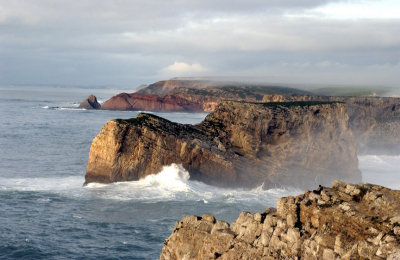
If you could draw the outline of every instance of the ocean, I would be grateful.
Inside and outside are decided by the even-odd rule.
[[[257,212],[274,206],[278,197],[300,194],[302,190],[286,187],[263,190],[261,186],[253,190],[223,189],[189,180],[189,174],[179,165],[171,165],[164,168],[162,172],[139,181],[108,184],[92,184],[82,187],[91,141],[109,119],[135,117],[139,112],[117,111],[101,111],[78,109],[78,104],[90,94],[95,94],[99,100],[103,101],[120,92],[133,92],[129,90],[115,88],[12,86],[2,86],[0,91],[0,259],[158,259],[164,241],[171,233],[175,222],[188,215],[214,214],[216,218],[232,222],[241,211]],[[400,156],[386,156],[370,155],[358,157],[364,181],[400,190]],[[155,113],[160,116],[181,123],[198,123],[204,119],[206,113]]]

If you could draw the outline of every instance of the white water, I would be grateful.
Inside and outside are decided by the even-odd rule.
[[[106,184],[90,183],[85,189],[102,193],[105,198],[124,200],[163,201],[169,200],[178,201],[193,200],[206,202],[215,201],[233,202],[254,200],[259,201],[274,200],[282,196],[301,193],[301,190],[291,189],[275,189],[263,190],[262,187],[250,190],[222,188],[208,185],[201,182],[189,180],[189,173],[180,165],[173,164],[165,167],[158,175],[150,175],[143,179],[138,181],[111,183],[113,184]]]
[[[37,191],[54,192],[74,196],[85,196],[90,195],[104,199],[119,200],[129,200],[149,202],[166,201],[202,201],[207,204],[210,201],[217,201],[229,203],[252,201],[261,202],[273,201],[283,196],[301,194],[303,190],[290,188],[286,189],[271,189],[265,190],[260,187],[250,190],[221,188],[208,185],[201,182],[189,180],[189,173],[180,165],[173,164],[165,167],[160,173],[155,175],[150,175],[145,178],[138,181],[122,182],[108,184],[92,183],[82,188],[83,176],[28,178],[0,178],[0,190]],[[385,186],[394,189],[400,189],[400,174],[399,170],[400,162],[400,156],[380,156],[373,155],[369,156],[359,156],[359,166],[362,173],[364,183],[371,183]]]

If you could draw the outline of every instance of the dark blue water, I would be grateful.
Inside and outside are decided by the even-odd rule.
[[[165,238],[170,235],[175,222],[186,215],[201,215],[207,213],[230,222],[234,220],[242,210],[261,211],[268,207],[274,206],[278,197],[302,192],[298,190],[273,189],[269,190],[255,189],[250,191],[221,189],[188,180],[188,173],[178,165],[167,167],[158,175],[135,182],[107,184],[91,184],[86,187],[82,187],[91,141],[108,119],[136,117],[137,112],[100,111],[80,110],[76,108],[78,103],[92,93],[101,100],[105,100],[117,93],[130,90],[108,89],[94,89],[70,87],[0,87],[0,259],[157,259]],[[398,172],[400,162],[399,157],[371,157],[359,157],[365,181],[384,182],[398,188],[400,182],[394,172]],[[201,121],[207,114],[159,113],[159,115],[174,121],[186,123],[196,123]]]

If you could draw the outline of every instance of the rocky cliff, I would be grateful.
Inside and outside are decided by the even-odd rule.
[[[263,102],[305,101],[314,101],[318,100],[323,101],[340,101],[346,103],[349,115],[350,122],[350,126],[358,142],[358,149],[360,154],[377,154],[381,153],[400,154],[400,98],[386,97],[347,97],[296,95],[264,95]]]
[[[142,94],[134,93],[130,94],[126,93],[122,93],[113,97],[108,100],[103,104],[102,109],[111,110],[121,110],[144,111],[167,112],[203,112],[203,108],[202,105],[188,100],[184,98],[177,96],[159,96]]]
[[[92,95],[89,96],[89,97],[80,103],[79,108],[92,109],[100,109],[101,107],[101,106],[98,102],[96,96]]]
[[[160,259],[268,259],[400,259],[400,191],[391,190],[380,186],[365,184],[352,185],[340,182],[334,182],[331,189],[320,186],[316,191],[307,191],[300,196],[280,198],[277,203],[277,209],[270,208],[261,213],[242,212],[236,221],[230,225],[226,222],[217,220],[210,215],[184,217],[181,221],[176,223],[172,234],[165,240]]]
[[[169,80],[159,81],[141,89],[136,92],[142,94],[162,95],[166,95],[174,93],[178,89],[189,89],[194,90],[205,91],[204,94],[213,93],[224,92],[230,95],[236,95],[238,90],[242,94],[246,94],[250,92],[260,94],[298,94],[296,95],[305,94],[311,94],[310,92],[303,90],[293,88],[263,84],[245,83],[243,82],[227,81],[199,80],[191,79],[173,79]]]
[[[246,102],[224,101],[199,125],[184,125],[172,122],[150,114],[139,114],[136,119],[108,121],[92,142],[86,174],[86,182],[107,182],[136,180],[150,174],[161,172],[162,166],[174,163],[181,164],[189,171],[191,179],[199,180],[212,185],[251,187],[263,184],[267,187],[274,185],[287,185],[303,187],[309,187],[317,183],[327,184],[336,179],[359,181],[360,175],[356,153],[356,144],[352,133],[348,126],[348,117],[345,104],[335,102],[250,103]]]
[[[143,88],[132,94],[122,93],[115,96],[106,101],[102,107],[103,109],[112,110],[135,110],[165,112],[177,111],[194,112],[210,112],[214,110],[219,102],[223,100],[248,101],[252,102],[256,101],[260,102],[265,94],[277,93],[278,94],[306,94],[308,92],[297,89],[277,86],[269,86],[246,84],[234,82],[226,82],[199,80],[169,80],[165,81],[160,81]]]

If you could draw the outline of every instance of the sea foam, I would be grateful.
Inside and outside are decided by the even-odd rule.
[[[240,201],[264,201],[274,200],[282,196],[286,196],[290,194],[299,194],[302,190],[294,189],[287,189],[279,188],[266,190],[262,188],[262,184],[258,187],[250,190],[240,189],[231,189],[212,186],[201,182],[190,180],[190,175],[181,165],[174,164],[163,167],[162,171],[155,175],[150,175],[138,181],[120,182],[108,184],[90,183],[85,188],[89,191],[105,198],[121,200],[162,201],[170,200],[177,201],[191,200],[200,201],[207,203],[214,201],[223,201],[228,203],[232,203]]]

